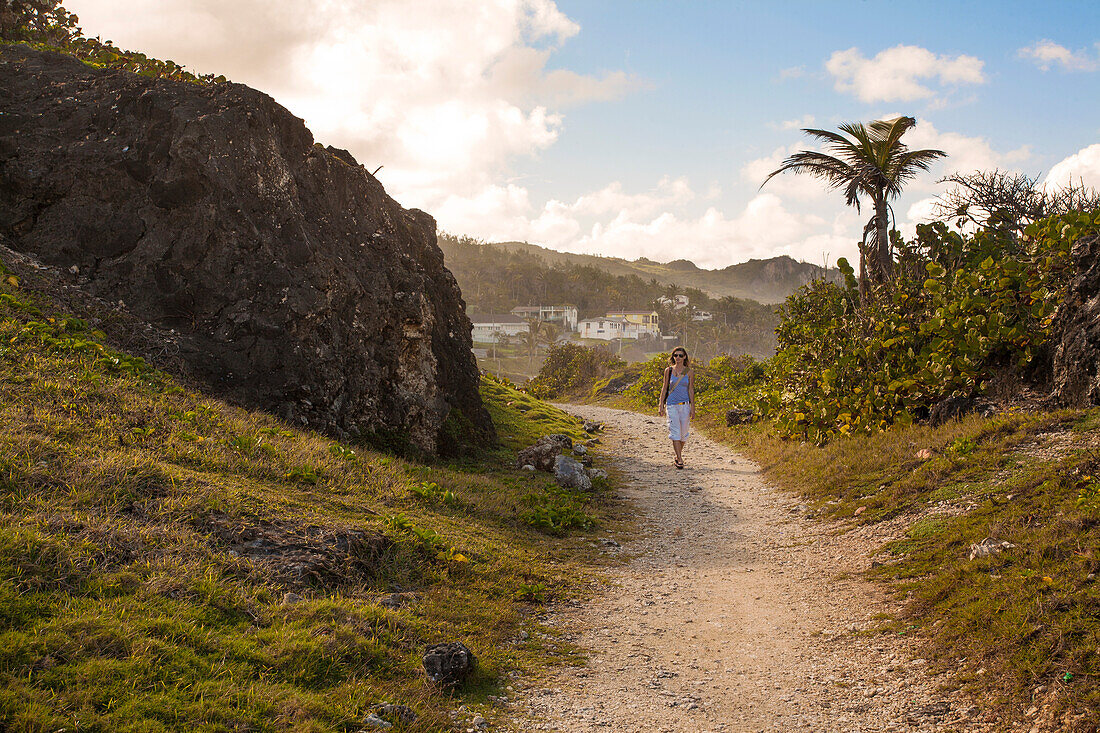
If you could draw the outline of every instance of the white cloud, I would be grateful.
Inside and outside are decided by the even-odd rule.
[[[947,158],[935,163],[930,174],[921,176],[909,186],[918,190],[929,188],[936,179],[953,172],[970,173],[980,170],[986,171],[998,168],[1005,170],[1018,170],[1020,164],[1032,159],[1031,145],[1026,145],[1007,151],[997,151],[988,139],[980,136],[969,136],[954,132],[940,131],[929,120],[919,119],[918,124],[905,135],[904,141],[911,149],[940,149],[949,154]]]
[[[779,129],[787,130],[796,129],[802,129],[807,128],[813,125],[815,121],[814,115],[810,114],[805,114],[802,118],[791,120],[782,121],[779,125]]]
[[[866,58],[856,47],[834,52],[826,63],[826,70],[834,77],[836,90],[854,94],[864,102],[910,101],[935,97],[938,92],[925,84],[937,78],[941,86],[951,88],[965,84],[981,84],[986,81],[983,71],[984,61],[969,55],[937,55],[926,49],[916,46],[899,45],[880,52],[872,58]]]
[[[448,231],[459,231],[490,241],[522,239],[560,250],[636,259],[641,256],[660,261],[684,258],[704,267],[722,267],[751,258],[768,258],[783,254],[817,263],[827,254],[832,262],[839,256],[855,256],[859,216],[849,210],[841,210],[830,220],[803,209],[790,210],[776,193],[757,193],[734,218],[713,206],[696,216],[684,214],[684,205],[697,198],[684,180],[665,178],[650,191],[642,194],[626,193],[617,182],[568,203],[552,200],[539,208],[533,206],[525,189],[515,186],[494,187],[471,199],[452,198],[438,210],[441,227]]]
[[[643,85],[639,80],[618,70],[596,76],[547,67],[555,50],[581,29],[549,0],[375,0],[358,3],[299,0],[174,0],[68,0],[66,5],[79,15],[87,33],[101,33],[118,43],[261,88],[304,119],[319,142],[347,148],[371,170],[383,165],[381,180],[400,203],[433,211],[452,195],[477,199],[498,182],[510,160],[538,154],[556,142],[563,126],[562,109],[571,105],[617,98]]]
[[[1064,159],[1052,167],[1043,184],[1055,188],[1063,187],[1071,183],[1075,185],[1083,184],[1088,187],[1100,190],[1100,144],[1093,144]]]
[[[814,149],[813,145],[796,143],[777,148],[769,155],[749,161],[741,168],[740,175],[742,180],[754,187],[762,187],[763,191],[786,195],[803,201],[823,198],[828,194],[828,190],[822,182],[804,174],[784,173],[773,178],[763,185],[768,175],[777,169],[788,156],[802,149]]]
[[[1060,66],[1064,71],[1095,71],[1100,68],[1100,58],[1096,53],[1092,53],[1082,50],[1074,52],[1063,46],[1048,39],[1043,39],[1030,46],[1019,49],[1018,57],[1033,60],[1043,71],[1047,71],[1056,66]]]

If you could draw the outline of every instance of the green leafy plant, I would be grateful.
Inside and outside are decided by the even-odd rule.
[[[357,460],[357,455],[355,451],[345,446],[338,444],[334,444],[330,446],[329,451],[334,456],[350,461]]]
[[[423,482],[417,485],[410,485],[410,491],[419,497],[426,500],[452,505],[458,505],[460,502],[456,494],[451,490],[442,488],[436,482]]]
[[[515,599],[528,602],[541,604],[546,602],[547,590],[545,583],[537,582],[529,583],[525,582],[520,584],[513,594]]]
[[[284,474],[284,478],[290,481],[294,481],[312,485],[317,483],[323,478],[318,470],[310,466],[295,466]]]
[[[577,496],[562,490],[548,489],[541,493],[531,493],[525,496],[524,501],[531,507],[520,514],[520,520],[531,526],[550,533],[559,534],[571,529],[589,529],[595,525],[595,520],[585,512],[583,503]]]

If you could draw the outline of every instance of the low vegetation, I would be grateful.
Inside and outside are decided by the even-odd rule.
[[[545,476],[514,470],[514,449],[549,431],[581,436],[576,420],[502,382],[485,379],[482,392],[504,441],[456,462],[417,462],[338,442],[194,393],[144,362],[113,349],[81,319],[56,312],[23,290],[14,274],[0,273],[0,729],[354,731],[380,702],[410,705],[420,718],[397,729],[423,731],[449,728],[456,707],[495,718],[488,696],[501,693],[507,673],[574,658],[576,652],[538,622],[541,603],[584,591],[591,545],[585,533],[608,522],[606,499],[561,490]],[[426,645],[458,639],[478,655],[481,671],[465,686],[447,695],[427,684],[419,662]]]

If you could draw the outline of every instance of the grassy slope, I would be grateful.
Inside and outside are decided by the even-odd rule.
[[[538,605],[548,597],[576,593],[584,585],[587,541],[568,527],[601,522],[604,501],[565,495],[545,477],[512,470],[510,448],[550,430],[579,434],[575,420],[541,403],[524,412],[507,403],[530,399],[498,383],[482,385],[507,446],[458,463],[419,464],[350,446],[290,427],[265,414],[241,410],[182,388],[166,375],[104,347],[77,322],[43,313],[6,273],[0,275],[0,730],[358,730],[365,713],[382,700],[411,705],[421,717],[403,730],[440,730],[450,725],[449,711],[462,704],[493,719],[486,697],[499,690],[503,673],[569,658],[575,651],[541,633],[519,643],[520,630],[538,628]],[[479,676],[455,695],[442,695],[425,683],[419,660],[426,644],[461,639],[480,657]],[[382,607],[378,600],[394,591],[415,591],[417,599],[399,608]],[[538,531],[523,520],[535,516],[554,535]],[[288,591],[303,600],[286,603]]]

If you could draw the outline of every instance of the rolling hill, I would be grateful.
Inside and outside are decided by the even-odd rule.
[[[779,303],[800,286],[825,274],[825,269],[820,266],[798,261],[786,255],[760,260],[751,260],[716,270],[704,269],[687,260],[675,260],[664,264],[644,258],[631,261],[620,258],[560,252],[524,242],[504,242],[491,245],[503,250],[538,256],[552,266],[568,265],[591,266],[615,275],[635,275],[645,280],[655,279],[664,284],[674,284],[686,288],[696,288],[716,298],[730,296],[754,300],[763,303]],[[827,277],[836,277],[836,269],[829,268]]]

